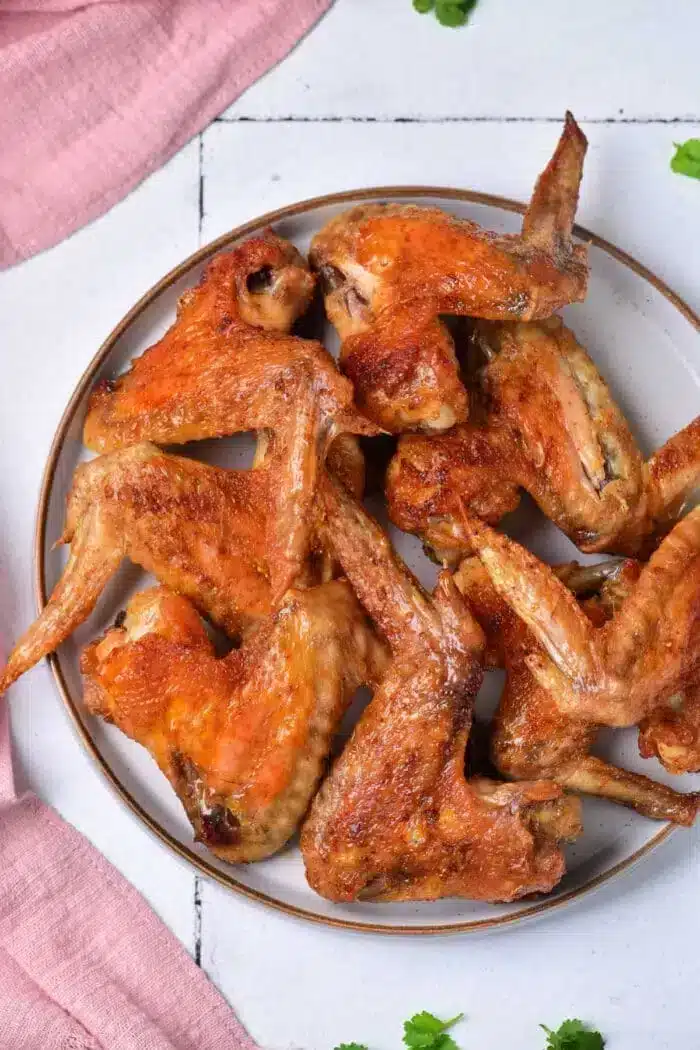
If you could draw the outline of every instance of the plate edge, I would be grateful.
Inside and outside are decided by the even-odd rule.
[[[56,464],[80,401],[118,339],[158,296],[181,278],[194,266],[239,240],[275,223],[322,207],[384,197],[393,199],[433,197],[490,206],[514,213],[524,214],[527,205],[512,199],[475,191],[443,187],[412,185],[372,187],[317,196],[268,212],[237,227],[197,250],[171,270],[145,293],[124,316],[105,339],[81,376],[58,423],[41,480],[34,535],[34,571],[36,608],[39,613],[47,602],[44,555],[48,506],[55,476]],[[176,839],[148,814],[120,782],[98,750],[69,691],[56,656],[52,653],[47,659],[65,707],[83,745],[115,793],[163,844],[169,846],[179,858],[224,886],[252,900],[299,919],[334,928],[387,935],[453,935],[504,928],[551,912],[592,892],[622,873],[628,871],[678,829],[667,824],[631,855],[583,885],[552,899],[545,899],[515,914],[461,923],[389,926],[323,916],[300,907],[285,903],[246,885],[216,868]],[[650,269],[614,244],[577,224],[573,233],[580,239],[596,246],[651,284],[700,334],[700,318],[683,299]]]

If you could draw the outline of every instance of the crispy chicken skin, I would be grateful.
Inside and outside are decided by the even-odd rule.
[[[464,522],[471,542],[498,592],[532,632],[543,650],[528,653],[525,663],[541,686],[550,691],[562,713],[601,725],[618,726],[634,725],[669,703],[676,694],[700,681],[700,506],[679,521],[642,569],[638,580],[611,620],[601,626],[593,625],[562,581],[545,565],[519,545],[473,517]]]
[[[163,587],[143,592],[130,601],[123,624],[86,649],[81,660],[86,706],[148,749],[179,795],[199,841],[228,862],[257,861],[280,849],[294,833],[324,770],[332,738],[358,684],[376,681],[388,661],[388,650],[378,641],[348,583],[335,581],[307,590],[290,590],[276,613],[262,623],[242,647],[217,660],[201,621],[190,603]]]
[[[695,685],[687,687],[672,696],[667,706],[660,708],[640,723],[639,749],[642,756],[648,758],[655,756],[670,773],[679,774],[700,772],[700,679]]]
[[[470,730],[473,700],[482,679],[483,634],[468,613],[448,573],[442,575],[431,600],[394,555],[384,534],[353,499],[324,477],[322,485],[328,535],[343,568],[363,604],[392,647],[393,660],[378,690],[316,798],[302,829],[301,844],[309,884],[328,900],[349,901],[364,898],[380,901],[429,900],[452,895],[498,902],[552,889],[564,873],[564,860],[557,842],[580,833],[578,802],[549,780],[511,785],[482,778],[465,779],[465,749]]]
[[[493,665],[506,668],[506,680],[493,725],[491,739],[491,759],[500,773],[513,780],[544,778],[554,780],[567,790],[604,797],[632,808],[648,817],[690,826],[695,820],[700,796],[681,794],[648,778],[614,766],[590,754],[598,732],[596,724],[574,718],[560,711],[553,696],[537,682],[527,667],[527,655],[538,647],[532,634],[495,590],[487,573],[477,557],[464,559],[455,576],[455,582],[486,635]],[[612,617],[639,577],[641,566],[635,561],[580,567],[574,563],[559,568],[556,573],[570,588],[591,595],[579,604],[592,623],[601,625]]]
[[[289,335],[290,327],[310,303],[315,281],[297,248],[270,231],[212,259],[198,286],[185,292],[179,301],[176,321],[160,341],[135,360],[124,376],[99,383],[92,395],[84,429],[86,447],[102,453],[146,441],[168,445],[250,431],[273,431],[280,483],[274,495],[277,557],[273,564],[272,583],[277,597],[283,594],[301,567],[309,534],[305,526],[313,500],[318,469],[332,440],[338,433],[375,434],[378,430],[354,409],[352,385],[338,372],[332,359],[321,344]],[[298,439],[301,434],[306,438],[302,456]]]
[[[541,322],[527,324],[477,323],[472,336],[471,367],[477,383],[476,399],[483,418],[456,427],[447,434],[430,437],[412,434],[402,438],[387,475],[387,495],[391,519],[403,530],[419,533],[438,553],[449,560],[469,549],[460,522],[463,507],[493,525],[518,505],[521,489],[529,492],[545,514],[585,552],[610,551],[631,556],[647,555],[673,524],[692,490],[700,483],[700,416],[667,443],[645,463],[624,417],[585,350],[557,316]]]
[[[225,470],[185,458],[167,454],[146,443],[95,458],[77,469],[68,502],[64,532],[60,542],[71,544],[70,558],[43,612],[16,645],[0,678],[0,692],[61,643],[90,615],[107,583],[126,557],[156,576],[158,580],[191,599],[197,608],[233,637],[272,611],[271,564],[278,555],[273,540],[269,538],[270,510],[279,481],[275,459],[261,452],[256,470]],[[330,449],[329,460],[352,491],[360,496],[363,485],[363,461],[354,436],[340,435]],[[329,555],[321,550],[306,569],[306,582],[313,582],[310,571],[326,580],[332,573]]]
[[[571,240],[571,236],[587,142],[570,113],[552,160],[538,180],[520,235],[498,235],[435,208],[409,204],[361,205],[332,219],[313,239],[310,257],[323,282],[327,314],[341,337],[341,368],[353,381],[359,406],[381,427],[395,433],[411,430],[441,431],[467,418],[467,394],[460,380],[453,340],[438,315],[463,315],[501,320],[527,320],[547,317],[564,305],[584,298],[587,279],[586,250]]]

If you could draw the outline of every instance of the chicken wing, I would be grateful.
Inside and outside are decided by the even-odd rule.
[[[197,613],[188,601],[161,587],[138,595],[129,603],[124,622],[86,649],[81,660],[87,709],[109,721],[150,751],[182,802],[198,840],[227,862],[257,861],[280,849],[294,833],[324,770],[332,738],[356,688],[363,682],[375,682],[387,663],[388,653],[374,634],[348,583],[335,581],[307,590],[290,590],[276,614],[262,622],[243,647],[218,660]]]
[[[530,630],[544,650],[530,652],[524,661],[541,686],[550,691],[562,713],[601,725],[618,726],[635,725],[671,700],[678,693],[700,681],[700,506],[678,522],[642,570],[638,580],[614,616],[602,626],[593,626],[565,585],[552,570],[520,546],[477,519],[464,519],[469,539],[499,593]]]
[[[273,591],[280,597],[301,568],[308,539],[307,523],[314,495],[317,471],[333,438],[339,433],[374,434],[379,431],[354,409],[352,385],[339,374],[330,355],[319,343],[290,336],[289,329],[310,302],[315,281],[302,257],[292,245],[269,232],[212,259],[198,287],[186,291],[179,301],[176,321],[163,338],[132,363],[130,370],[118,379],[101,382],[92,394],[84,429],[85,445],[101,454],[147,440],[165,446],[248,431],[272,430],[280,483],[273,494],[271,518],[276,524],[277,558],[271,562]],[[298,435],[307,436],[301,456]]]
[[[326,511],[327,542],[332,542],[340,563],[363,604],[391,645],[393,660],[378,690],[312,805],[300,841],[310,885],[330,900],[426,900],[452,895],[500,902],[554,887],[565,870],[558,841],[580,831],[578,800],[563,797],[561,789],[550,780],[512,785],[481,778],[465,779],[465,749],[470,730],[473,700],[481,682],[482,632],[467,612],[449,574],[443,574],[431,600],[394,555],[385,536],[358,504],[325,477],[321,483]]]
[[[310,257],[323,282],[327,314],[341,337],[340,366],[353,381],[359,406],[380,426],[395,433],[413,429],[441,431],[467,418],[467,395],[460,379],[452,338],[438,315],[463,315],[503,320],[542,318],[585,295],[587,271],[585,246],[574,244],[571,237],[587,141],[569,113],[553,159],[539,178],[519,236],[494,234],[438,209],[407,204],[361,205],[332,219],[313,239]]]
[[[670,697],[667,706],[661,707],[640,723],[639,746],[641,755],[647,758],[656,756],[665,768],[673,774],[695,773],[700,772],[700,680],[696,684],[687,687]]]
[[[518,505],[521,488],[529,492],[544,513],[585,552],[610,551],[631,556],[648,555],[663,534],[672,527],[693,489],[700,483],[700,416],[694,420],[645,463],[624,417],[588,355],[558,317],[540,323],[522,324],[480,323],[475,326],[470,364],[478,384],[477,400],[483,419],[458,426],[447,434],[431,437],[412,435],[403,437],[387,474],[387,493],[391,518],[403,530],[419,533],[439,554],[449,560],[469,549],[460,523],[462,506],[493,525]]]
[[[486,634],[494,665],[506,668],[506,680],[492,728],[490,757],[500,773],[513,780],[541,778],[552,779],[568,790],[607,798],[631,807],[648,817],[688,825],[694,822],[700,801],[700,795],[683,795],[646,777],[617,767],[590,754],[598,732],[598,726],[563,713],[549,691],[540,686],[527,667],[527,656],[538,646],[529,630],[498,594],[480,560],[474,556],[464,560],[455,576],[455,582]],[[596,593],[579,603],[592,624],[601,625],[611,618],[638,578],[642,566],[632,561],[581,568],[575,564],[561,567],[556,572],[570,589]]]
[[[173,589],[190,598],[198,609],[234,637],[257,621],[269,615],[274,605],[270,571],[278,552],[268,536],[271,510],[280,480],[274,459],[260,452],[256,470],[225,470],[163,452],[146,443],[96,458],[77,469],[68,501],[65,529],[60,542],[72,545],[67,565],[44,610],[14,648],[0,680],[0,693],[34,664],[61,644],[91,613],[110,578],[127,557]],[[341,434],[330,449],[329,460],[347,484],[359,496],[363,483],[362,457],[353,437]],[[307,565],[305,583],[331,576],[328,554],[322,551]]]

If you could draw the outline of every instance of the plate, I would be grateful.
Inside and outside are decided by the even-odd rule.
[[[192,842],[191,829],[179,801],[147,752],[114,728],[89,715],[82,706],[78,660],[82,647],[108,627],[131,593],[153,582],[140,569],[123,565],[88,622],[50,659],[57,684],[85,747],[123,801],[170,849],[221,884],[267,905],[318,923],[386,934],[420,934],[474,931],[517,923],[559,907],[619,874],[663,842],[673,830],[603,800],[584,799],[584,836],[568,850],[568,873],[556,891],[546,897],[497,906],[458,900],[418,903],[338,905],[319,898],[306,884],[301,856],[295,843],[268,861],[246,866],[228,866]],[[631,424],[645,453],[653,450],[695,416],[700,398],[700,319],[651,272],[611,244],[578,227],[575,236],[590,243],[591,274],[587,301],[564,310],[565,318],[598,365]],[[40,498],[35,549],[38,597],[41,607],[65,565],[65,551],[51,549],[61,532],[66,499],[76,464],[90,456],[81,446],[81,431],[89,393],[97,380],[123,371],[131,360],[161,336],[173,321],[178,295],[197,281],[211,255],[270,225],[305,252],[314,233],[338,212],[364,200],[429,202],[499,232],[517,232],[524,207],[517,202],[471,192],[422,187],[373,189],[333,195],[295,204],[250,222],[195,253],[152,288],[123,319],[97,353],[70,400],[57,431],[46,468]],[[526,502],[508,529],[544,559],[558,561],[581,556],[563,535]],[[684,790],[700,787],[700,777],[670,778],[657,763],[638,758],[635,730],[608,734],[601,742],[600,754]],[[189,446],[184,452],[223,466],[248,466],[252,460],[253,439],[247,435]],[[416,539],[390,529],[396,547],[420,580],[431,587],[436,573]],[[489,674],[478,705],[493,705],[503,682],[498,673]],[[319,334],[333,352],[338,342],[329,326]]]

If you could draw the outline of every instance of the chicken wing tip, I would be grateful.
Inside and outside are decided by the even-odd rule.
[[[577,121],[572,111],[567,109],[565,115],[564,127],[562,137],[567,137],[576,139],[585,149],[588,144],[588,140]]]
[[[562,132],[551,159],[538,179],[523,222],[522,236],[531,246],[540,248],[555,254],[569,248],[583,171],[583,166],[588,144],[587,139],[571,112],[567,110]]]

